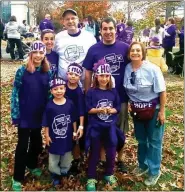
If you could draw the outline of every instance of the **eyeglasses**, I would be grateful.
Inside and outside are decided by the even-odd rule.
[[[135,72],[131,72],[131,77],[130,82],[133,86],[135,84],[136,76]]]

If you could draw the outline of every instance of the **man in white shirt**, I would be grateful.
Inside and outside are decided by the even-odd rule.
[[[89,48],[96,43],[96,40],[94,36],[90,33],[84,30],[78,29],[79,19],[76,11],[72,9],[66,9],[62,15],[63,19],[63,24],[66,30],[62,31],[56,35],[55,40],[55,44],[54,49],[59,55],[58,76],[61,77],[66,80],[68,78],[66,77],[67,67],[72,63],[78,63],[76,64],[82,65],[86,55]],[[82,85],[80,86],[84,87],[83,84],[84,79],[85,75],[83,75],[82,78]]]

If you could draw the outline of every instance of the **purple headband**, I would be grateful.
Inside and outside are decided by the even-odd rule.
[[[69,65],[68,68],[68,72],[72,72],[78,75],[78,76],[82,76],[83,70],[82,66],[80,66],[80,65],[76,63],[73,63]]]
[[[110,65],[106,63],[104,59],[99,60],[97,63],[94,64],[93,70],[96,75],[100,75],[104,74],[111,75],[111,70]]]
[[[62,78],[56,77],[58,78],[54,78],[54,79],[50,81],[50,87],[51,89],[58,86],[62,85],[66,85],[66,83]]]

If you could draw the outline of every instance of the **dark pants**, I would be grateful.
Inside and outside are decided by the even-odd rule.
[[[93,138],[91,141],[90,156],[89,155],[88,170],[88,176],[89,180],[91,178],[95,179],[96,177],[96,167],[99,161],[100,157],[100,152],[102,144],[102,143],[100,139]],[[110,147],[112,148],[105,147],[106,157],[105,174],[105,176],[109,176],[113,174],[115,161],[116,153],[116,147]]]
[[[23,59],[23,53],[22,44],[20,39],[13,39],[9,38],[8,40],[10,44],[10,51],[11,59],[15,59],[15,51],[14,53],[15,45],[16,45],[18,50],[19,58],[19,59]]]
[[[168,53],[171,52],[172,52],[173,47],[166,47],[168,48],[164,48],[164,54],[166,57],[166,64],[169,66],[167,67],[172,67],[172,55]]]
[[[175,53],[174,54],[175,58],[174,56],[173,65],[173,69],[174,73],[178,75],[182,73],[183,69],[184,61],[184,49],[179,49],[181,50]]]
[[[22,128],[18,128],[18,142],[15,153],[15,157],[14,174],[14,180],[19,181],[20,181],[24,180],[25,170],[26,166],[31,169],[33,169],[37,167],[38,160],[38,156],[42,149],[42,143],[41,128],[34,129]]]

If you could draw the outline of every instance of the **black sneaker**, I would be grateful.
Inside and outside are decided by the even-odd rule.
[[[68,172],[69,175],[71,175],[75,176],[80,173],[80,169],[79,171],[78,167],[80,159],[76,159],[72,161],[72,165]]]
[[[117,168],[119,172],[126,173],[128,173],[127,167],[125,165],[122,161],[119,161],[116,163],[118,168]]]

